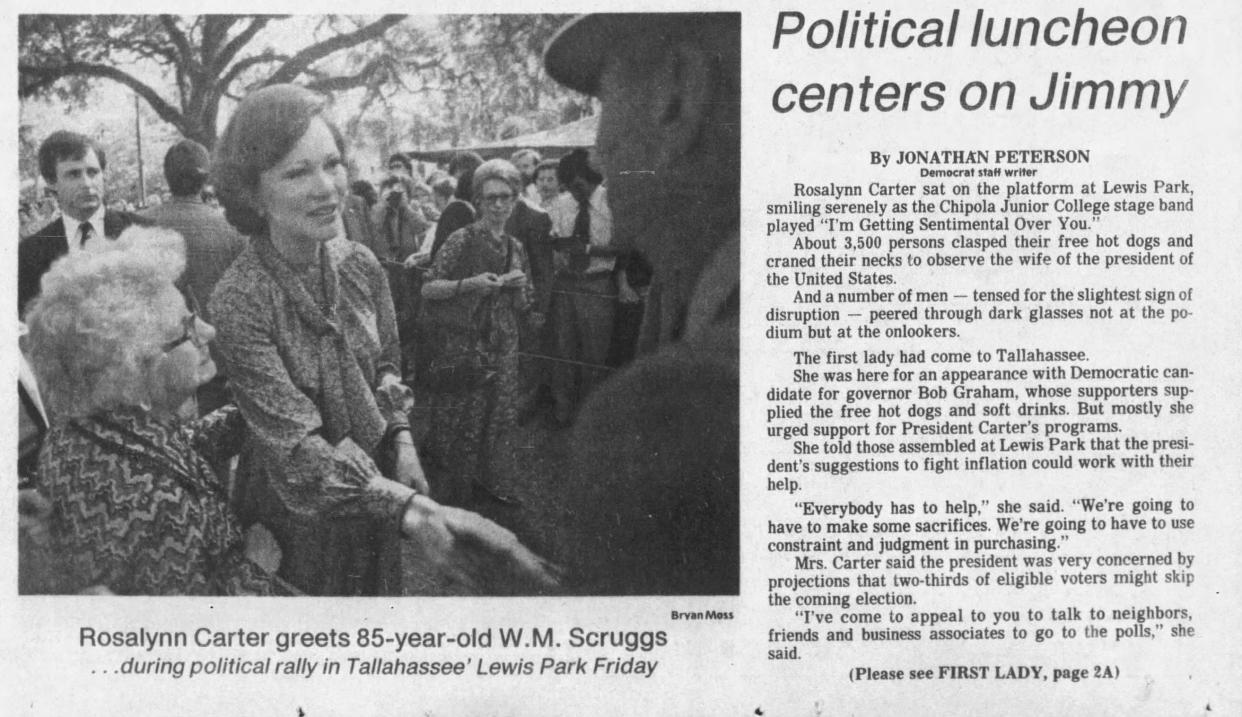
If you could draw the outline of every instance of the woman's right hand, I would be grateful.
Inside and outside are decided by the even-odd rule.
[[[463,289],[473,293],[491,294],[503,287],[504,283],[502,279],[496,274],[491,272],[485,272],[465,279],[462,283]]]
[[[402,532],[426,561],[439,569],[448,580],[483,594],[523,594],[549,592],[559,585],[559,569],[523,546],[511,532],[476,513],[439,504],[424,495],[416,495],[410,502],[402,521]]]

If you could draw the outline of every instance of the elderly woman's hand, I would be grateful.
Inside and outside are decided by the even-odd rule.
[[[526,286],[529,282],[526,273],[519,269],[515,269],[499,277],[503,284],[507,288],[521,288]]]
[[[440,571],[446,579],[470,590],[487,594],[509,593],[520,594],[548,592],[558,587],[560,569],[541,558],[521,544],[511,532],[476,513],[439,504],[423,496],[414,496],[403,519],[402,531],[411,540],[412,546],[428,563]]]
[[[408,256],[403,263],[406,268],[426,269],[431,263],[431,257],[429,251],[427,253],[421,252],[415,253]]]
[[[462,286],[463,290],[475,293],[491,294],[498,290],[504,286],[504,282],[497,274],[490,272],[485,272],[462,280]]]

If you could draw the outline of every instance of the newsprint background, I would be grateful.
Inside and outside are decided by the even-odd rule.
[[[921,3],[918,2],[578,5],[563,10],[740,10],[743,14],[741,595],[735,598],[244,600],[15,597],[14,541],[6,537],[2,560],[3,702],[5,714],[472,715],[567,715],[1242,714],[1239,607],[1240,499],[1239,345],[1240,45],[1241,9],[1233,2]],[[560,647],[368,650],[305,648],[243,650],[249,660],[472,659],[462,677],[321,676],[135,676],[116,673],[137,650],[80,647],[83,626],[114,630],[403,633],[570,629],[665,634],[667,644],[631,650]],[[865,25],[836,45],[844,24],[872,15],[900,37],[958,16],[952,47],[866,48]],[[995,47],[970,38],[981,18],[999,39],[1005,18],[1038,17],[1048,33]],[[513,2],[401,5],[412,12],[536,12],[547,7]],[[656,662],[648,676],[593,673],[598,658]],[[5,56],[14,68],[15,13],[69,10],[24,1],[6,11]],[[533,660],[533,675],[481,676],[479,665]],[[205,661],[235,656],[238,650],[194,648],[160,657]],[[1097,40],[1072,40],[1079,15],[1099,21]],[[855,92],[827,110],[824,89],[844,82]],[[5,481],[3,522],[16,525],[13,481]],[[286,12],[333,12],[342,6],[284,2]],[[3,177],[12,197],[17,152],[10,151]],[[730,613],[731,619],[674,619],[675,613]],[[191,9],[254,12],[257,6],[221,5]],[[1025,377],[995,378],[977,372],[1018,369]],[[588,674],[556,674],[582,658]],[[2,254],[12,282],[15,242]],[[126,2],[117,12],[162,10]],[[15,97],[13,71],[4,74],[4,91]],[[1,220],[16,227],[12,201]],[[4,131],[16,138],[15,112]]]

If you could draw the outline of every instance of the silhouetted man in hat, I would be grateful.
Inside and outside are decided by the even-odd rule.
[[[605,557],[603,564],[582,566],[586,592],[649,594],[732,594],[738,591],[738,400],[740,113],[740,14],[714,14],[604,14],[579,17],[562,29],[549,45],[544,59],[549,74],[562,84],[597,97],[603,104],[595,150],[604,171],[616,242],[632,242],[653,265],[655,302],[647,317],[660,347],[603,383],[582,408],[573,435],[573,528]]]

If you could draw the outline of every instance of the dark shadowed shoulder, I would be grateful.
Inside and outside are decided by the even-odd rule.
[[[115,238],[129,226],[154,226],[154,221],[133,212],[108,210],[105,214],[104,221],[104,234],[111,238]]]
[[[576,494],[569,499],[576,534],[597,547],[588,554],[609,556],[603,565],[582,566],[588,592],[624,594],[736,594],[738,587],[738,401],[736,354],[706,352],[675,344],[664,351],[638,361],[599,388],[583,408],[573,430],[571,467]]]
[[[58,237],[64,239],[65,233],[63,218],[59,217],[49,222],[22,240],[23,245],[29,240],[35,240],[41,238]]]

